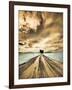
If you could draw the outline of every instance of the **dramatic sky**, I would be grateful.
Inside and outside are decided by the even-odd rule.
[[[46,52],[59,52],[63,51],[63,14],[61,13],[45,12],[37,12],[31,11],[33,12],[29,11],[19,11],[19,23],[18,21],[19,25],[18,23],[19,27],[19,52],[39,52],[40,49],[42,49]]]

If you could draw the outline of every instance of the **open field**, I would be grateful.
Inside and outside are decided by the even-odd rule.
[[[38,55],[40,56],[37,56],[31,59],[25,63],[24,63],[20,65],[19,66],[19,79],[23,79],[36,78],[47,78],[50,77],[48,78],[53,77],[62,77],[63,75],[63,62],[57,60],[53,60],[53,59],[46,57],[48,56],[42,55]]]

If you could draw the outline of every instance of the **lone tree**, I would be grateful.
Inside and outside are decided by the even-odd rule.
[[[40,53],[43,54],[44,52],[44,50],[40,50]]]

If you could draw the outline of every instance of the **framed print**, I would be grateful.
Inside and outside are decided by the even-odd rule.
[[[58,4],[39,3],[26,2],[22,2],[10,1],[9,4],[9,88],[20,88],[37,87],[50,86],[69,85],[70,83],[70,5]]]

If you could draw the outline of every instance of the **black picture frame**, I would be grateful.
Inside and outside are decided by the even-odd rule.
[[[40,3],[26,2],[12,1],[10,1],[9,4],[9,86],[10,90],[12,88],[25,88],[34,87],[38,87],[53,86],[57,86],[66,85],[70,85],[70,5],[58,4],[44,3]],[[67,32],[68,36],[67,41],[67,46],[68,54],[67,52],[68,57],[67,60],[68,58],[67,66],[68,64],[67,71],[68,69],[67,76],[67,82],[61,82],[55,83],[57,82],[53,83],[46,83],[32,84],[24,84],[26,85],[22,84],[23,85],[19,84],[21,85],[15,85],[14,82],[14,6],[17,5],[24,6],[22,5],[29,6],[34,6],[45,7],[49,7],[62,8],[66,8],[68,10],[67,21],[68,19],[67,26],[68,24]]]

